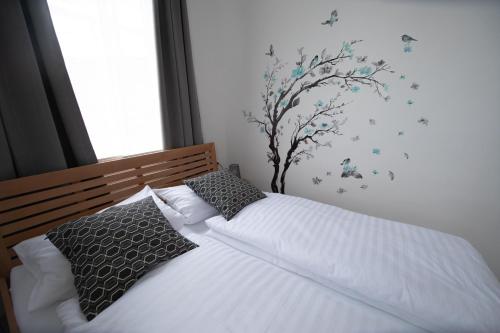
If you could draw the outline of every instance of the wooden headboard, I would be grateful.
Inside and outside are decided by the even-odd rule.
[[[154,188],[172,186],[181,184],[182,180],[217,170],[215,147],[213,143],[205,144],[140,155],[74,168],[0,182],[0,276],[8,280],[11,268],[20,263],[12,247],[24,240],[45,233],[56,226],[85,215],[89,215],[126,198],[148,185]]]

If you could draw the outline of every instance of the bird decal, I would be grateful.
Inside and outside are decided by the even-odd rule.
[[[344,166],[343,167],[343,171],[341,175],[342,178],[354,177],[356,179],[361,179],[363,178],[361,174],[357,171],[357,167],[350,164],[351,162],[350,158],[347,158],[343,160],[343,161],[340,165]]]
[[[354,143],[355,142],[360,140],[360,136],[359,135],[355,135],[357,136],[351,137],[351,139]]]
[[[272,44],[270,44],[269,49],[269,51],[264,54],[271,57],[275,56],[274,55],[274,48]]]
[[[327,171],[326,174],[326,176],[331,176],[332,174],[332,172],[331,171]]]
[[[417,83],[413,82],[410,87],[410,88],[414,90],[418,90],[420,85]]]
[[[401,37],[402,41],[406,43],[410,43],[411,42],[416,41],[418,40],[406,34],[403,34]]]
[[[338,22],[338,14],[337,10],[333,10],[330,15],[330,18],[321,23],[323,25],[330,25],[328,26],[332,27],[334,23]]]
[[[393,181],[395,177],[394,173],[393,172],[389,170],[388,173],[388,175],[391,181]]]
[[[375,125],[376,124],[376,120],[374,119],[369,119],[369,124],[371,125]]]
[[[418,121],[417,119],[417,122],[423,125],[428,126],[429,124],[429,120],[425,118],[421,117]]]
[[[340,194],[342,194],[348,191],[344,189],[345,188],[340,187],[337,189],[337,193]]]
[[[409,154],[405,152],[403,154],[405,158],[405,159],[409,159]]]
[[[403,34],[401,37],[401,41],[402,40],[404,44],[404,49],[402,50],[406,53],[412,52],[411,42],[416,42],[418,40],[412,37],[407,34]]]
[[[309,68],[311,68],[317,64],[319,60],[319,56],[317,55],[316,55],[315,56],[311,61],[309,65]]]
[[[363,183],[360,187],[361,189],[366,190],[368,187],[368,185],[364,184]]]

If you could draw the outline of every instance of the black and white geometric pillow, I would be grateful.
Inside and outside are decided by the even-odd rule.
[[[266,198],[265,194],[251,184],[223,170],[209,173],[192,179],[184,180],[184,183],[194,191],[199,196],[218,210],[225,219],[229,220],[237,214],[241,210],[248,205],[260,199]]]
[[[199,246],[185,238],[173,229],[154,202],[152,196],[127,205],[112,207],[101,213],[81,218],[64,224],[48,232],[46,237],[70,260],[72,271],[75,277],[74,283],[78,292],[80,306],[87,319],[91,320],[118,299],[143,275],[154,268],[158,263],[169,260],[193,249]]]

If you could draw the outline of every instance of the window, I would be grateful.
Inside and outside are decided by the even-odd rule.
[[[110,157],[129,155],[162,149],[162,140],[156,51],[153,6],[152,1],[139,0],[48,0],[51,15],[75,94],[94,149],[99,159]]]

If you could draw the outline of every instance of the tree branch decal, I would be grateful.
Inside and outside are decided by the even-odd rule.
[[[244,116],[248,122],[256,125],[268,140],[268,148],[267,152],[268,162],[272,164],[274,172],[271,181],[271,188],[273,192],[285,193],[287,172],[292,165],[297,165],[304,159],[314,158],[314,152],[320,148],[332,146],[328,138],[337,135],[341,135],[340,128],[347,120],[344,116],[344,108],[350,104],[341,100],[344,93],[358,93],[362,87],[370,87],[380,98],[389,99],[384,94],[386,86],[379,78],[380,74],[387,72],[393,73],[388,64],[383,60],[373,62],[371,66],[366,64],[367,56],[357,56],[353,62],[354,54],[354,46],[363,41],[357,40],[344,43],[336,55],[329,55],[326,49],[315,55],[308,62],[308,55],[304,53],[304,48],[298,48],[298,56],[290,75],[282,75],[287,66],[277,57],[275,48],[271,45],[266,55],[272,59],[272,65],[267,68],[264,74],[265,87],[261,96],[263,103],[262,116],[256,116],[251,112],[243,111]],[[315,89],[329,86],[338,91],[326,102],[319,100],[310,107],[302,107],[301,98]],[[284,134],[284,116],[289,118],[287,124],[292,124],[293,128],[289,141],[289,145],[283,160],[280,154],[281,143],[280,139]]]

